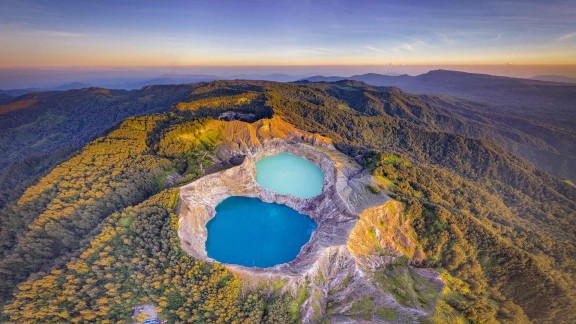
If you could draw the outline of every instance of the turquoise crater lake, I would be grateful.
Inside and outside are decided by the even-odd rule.
[[[301,249],[309,240],[317,225],[311,218],[283,205],[272,203],[266,203],[256,198],[232,196],[226,199],[216,206],[216,216],[207,223],[208,235],[206,245],[206,250],[209,257],[219,262],[231,264],[237,264],[249,267],[270,267],[280,264],[289,262],[296,258]]]
[[[256,163],[256,182],[262,187],[276,192],[283,195],[289,194],[298,197],[306,199],[311,198],[321,193],[324,180],[324,175],[321,169],[313,163],[300,157],[286,153],[282,153],[277,155],[268,157],[260,160]]]

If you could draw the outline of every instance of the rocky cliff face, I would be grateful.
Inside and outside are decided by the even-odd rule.
[[[366,189],[372,178],[363,172],[361,167],[351,159],[336,150],[327,138],[303,132],[275,117],[270,120],[261,120],[251,124],[235,121],[223,124],[225,137],[217,150],[219,159],[227,160],[235,156],[246,156],[242,164],[202,178],[180,188],[181,203],[178,233],[184,250],[196,258],[211,261],[205,250],[207,235],[206,224],[215,214],[215,206],[230,196],[257,197],[263,201],[284,204],[314,219],[319,226],[294,261],[269,268],[253,268],[236,265],[225,265],[243,279],[246,290],[265,281],[284,282],[283,291],[295,294],[302,289],[308,290],[307,299],[301,306],[302,322],[311,323],[326,318],[333,322],[378,321],[390,320],[393,314],[397,320],[417,321],[419,317],[430,315],[435,298],[420,303],[413,293],[408,301],[394,295],[395,276],[406,276],[415,280],[425,278],[437,295],[443,286],[437,274],[429,269],[416,269],[404,263],[396,272],[398,261],[406,259],[412,264],[417,264],[425,258],[422,249],[412,240],[415,236],[409,220],[403,214],[401,204],[392,200],[383,194],[375,194]],[[303,199],[289,195],[283,195],[261,188],[256,182],[255,161],[284,152],[300,156],[318,165],[324,173],[325,177],[322,193],[310,199]]]

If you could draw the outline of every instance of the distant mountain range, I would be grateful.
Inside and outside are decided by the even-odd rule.
[[[261,80],[281,82],[292,82],[306,77],[306,75],[268,74],[264,75],[256,74],[238,74],[221,76],[205,74],[167,74],[152,78],[143,78],[139,77],[125,78],[102,78],[86,81],[79,82],[77,81],[55,86],[21,88],[5,90],[0,90],[0,104],[7,102],[12,97],[17,97],[31,92],[50,91],[61,91],[94,87],[129,90],[138,89],[151,85],[171,85],[207,82],[218,80],[232,80],[236,79],[249,80]]]
[[[540,76],[535,76],[529,79],[544,81],[556,82],[567,83],[576,83],[576,78],[573,78],[561,75],[538,75]]]
[[[471,108],[465,113],[468,117],[472,112],[482,111],[484,118],[473,117],[478,123],[487,124],[485,118],[504,123],[507,128],[538,139],[536,142],[521,136],[515,139],[516,144],[508,143],[498,143],[511,151],[531,161],[541,168],[559,177],[574,179],[573,167],[576,154],[576,148],[573,143],[576,142],[576,85],[572,84],[535,80],[503,77],[442,70],[436,70],[417,76],[376,74],[372,73],[348,77],[332,76],[314,76],[295,82],[297,84],[307,84],[311,82],[332,82],[344,80],[360,81],[373,86],[399,87],[404,91],[429,95],[421,99],[426,103],[438,102],[438,98],[431,95],[451,96],[442,99],[441,105],[446,106],[446,102],[453,102],[452,109],[462,108],[463,102],[456,103],[456,98],[471,100],[466,106]],[[0,91],[0,115],[17,110],[25,110],[28,117],[32,111],[27,107],[35,107],[42,110],[56,104],[61,105],[73,98],[87,97],[81,92],[71,92],[55,96],[59,93],[29,93],[41,91],[43,89],[22,89],[16,90]],[[199,75],[167,74],[160,78],[123,84],[129,88],[138,88],[142,90],[102,90],[113,93],[115,97],[131,98],[140,94],[148,84],[188,84],[210,81],[219,77],[212,75]],[[263,75],[234,75],[236,79],[264,78],[287,81],[295,77],[283,74]],[[50,89],[52,91],[86,88],[88,84],[75,82]],[[462,133],[472,137],[484,137],[476,134],[462,128]],[[68,99],[46,100],[53,97],[64,97]],[[98,88],[91,90],[85,93],[99,92]],[[21,96],[24,92],[29,94]]]
[[[77,82],[69,83],[54,87],[46,88],[26,88],[20,89],[0,90],[0,104],[3,99],[8,100],[12,98],[21,96],[28,93],[34,92],[57,91],[64,91],[69,90],[87,88],[92,86],[86,83]]]
[[[519,116],[523,116],[527,114],[540,120],[547,120],[571,130],[576,129],[576,85],[572,84],[497,76],[444,70],[436,70],[416,76],[403,75],[393,76],[372,73],[347,77],[331,76],[315,76],[301,80],[311,82],[332,82],[340,80],[352,80],[361,81],[374,86],[393,86],[398,87],[405,91],[422,94],[447,95],[472,100],[490,105],[498,111],[503,111]]]
[[[565,83],[515,78],[441,70],[437,70],[416,76],[403,75],[393,76],[370,73],[348,77],[330,76],[314,76],[301,81],[305,83],[310,82],[334,82],[340,80],[351,80],[360,81],[375,86],[397,87],[409,92],[430,95],[441,95],[475,101],[477,108],[493,118],[507,123],[509,127],[543,140],[552,147],[541,151],[537,150],[527,151],[518,147],[507,146],[507,148],[524,157],[551,173],[561,177],[573,177],[563,173],[557,173],[559,163],[565,165],[560,169],[573,168],[575,164],[576,148],[573,144],[576,140],[576,85]]]
[[[563,178],[574,179],[573,166],[576,160],[576,111],[576,85],[544,81],[503,77],[442,70],[436,70],[417,76],[401,75],[365,74],[348,77],[330,76],[317,76],[294,82],[298,84],[307,84],[311,82],[331,82],[347,80],[351,86],[356,81],[375,86],[398,87],[408,92],[426,94],[422,98],[421,106],[441,105],[474,120],[481,125],[494,127],[494,122],[503,123],[496,127],[502,131],[516,132],[513,142],[500,142],[489,136],[486,131],[478,132],[472,131],[470,126],[444,126],[437,129],[441,131],[450,131],[478,138],[489,138],[511,151],[527,159],[546,171]],[[140,87],[141,90],[110,90],[98,88],[87,88],[83,91],[74,90],[63,94],[57,91],[72,88],[85,88],[86,84],[76,82],[60,86],[49,92],[37,92],[39,89],[26,89],[34,92],[15,98],[11,96],[21,94],[20,90],[0,91],[0,115],[15,111],[25,111],[20,118],[31,115],[33,111],[45,112],[50,107],[70,103],[75,106],[78,98],[87,98],[87,94],[105,91],[113,100],[133,100],[134,97],[151,91],[144,86],[150,83],[161,84],[195,84],[199,82],[209,81],[217,76],[207,75],[183,75],[177,74],[131,84],[131,87]],[[271,79],[289,80],[290,76],[277,74],[265,76]],[[237,75],[238,79],[262,77],[257,75]],[[154,90],[157,97],[165,92]],[[90,98],[84,105],[88,105],[95,98]],[[479,111],[483,111],[481,117],[477,115]],[[86,138],[90,138],[96,134],[92,133]],[[361,83],[356,87],[363,87]]]

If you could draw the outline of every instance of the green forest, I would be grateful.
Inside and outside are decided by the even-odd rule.
[[[460,112],[472,108],[454,100],[407,94],[396,88],[378,88],[354,81],[290,84],[259,81],[218,81],[171,89],[161,98],[146,94],[150,102],[161,102],[150,111],[126,112],[127,119],[113,127],[108,124],[73,145],[65,145],[69,137],[54,138],[50,145],[26,157],[14,149],[13,161],[22,161],[12,179],[3,171],[0,184],[0,298],[1,321],[24,323],[53,322],[108,322],[129,321],[134,303],[155,303],[161,318],[174,322],[212,322],[285,323],[298,322],[302,296],[259,290],[242,292],[240,279],[220,265],[196,260],[181,250],[177,233],[178,190],[163,186],[168,174],[179,172],[178,186],[228,166],[212,158],[219,141],[218,133],[205,128],[225,110],[253,114],[255,119],[277,116],[299,128],[331,138],[338,149],[357,160],[377,178],[380,189],[404,204],[406,216],[412,219],[417,241],[428,257],[420,267],[432,267],[442,274],[450,291],[437,305],[437,315],[429,321],[441,323],[449,312],[470,322],[572,322],[576,320],[576,189],[572,183],[550,175],[514,153],[518,143],[533,150],[543,149],[546,142],[514,129],[506,133],[499,117],[479,123],[479,110],[467,115]],[[35,138],[21,139],[25,125],[39,120],[23,120],[12,145],[24,145]],[[21,120],[20,110],[6,113]],[[174,140],[190,134],[186,142]]]

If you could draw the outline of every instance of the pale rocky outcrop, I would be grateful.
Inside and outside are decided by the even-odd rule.
[[[298,130],[291,125],[276,117],[249,124],[238,121],[227,122],[215,121],[221,124],[224,139],[217,149],[217,157],[225,162],[233,156],[246,156],[242,164],[204,177],[180,188],[181,202],[178,233],[184,250],[198,259],[212,261],[206,254],[205,245],[207,235],[206,224],[215,214],[215,206],[230,196],[257,197],[264,201],[284,204],[314,219],[319,226],[294,261],[269,268],[254,268],[237,265],[226,265],[228,269],[240,276],[245,287],[249,289],[266,282],[284,282],[282,290],[295,294],[298,289],[308,289],[310,296],[301,307],[302,321],[308,324],[327,317],[331,322],[348,322],[363,321],[351,311],[353,302],[367,296],[375,303],[374,311],[379,307],[394,309],[403,321],[416,321],[421,316],[428,316],[431,311],[416,307],[406,307],[399,305],[389,293],[372,280],[372,274],[404,254],[415,264],[423,260],[424,254],[414,241],[414,233],[409,220],[403,214],[402,205],[383,194],[374,194],[366,188],[372,180],[354,160],[336,150],[327,138]],[[303,199],[289,195],[283,195],[261,188],[256,182],[255,162],[261,159],[284,152],[300,156],[318,165],[324,173],[325,177],[322,193],[310,199]],[[440,287],[441,283],[437,274],[424,269],[417,269],[427,278]],[[383,321],[373,313],[370,322]]]

